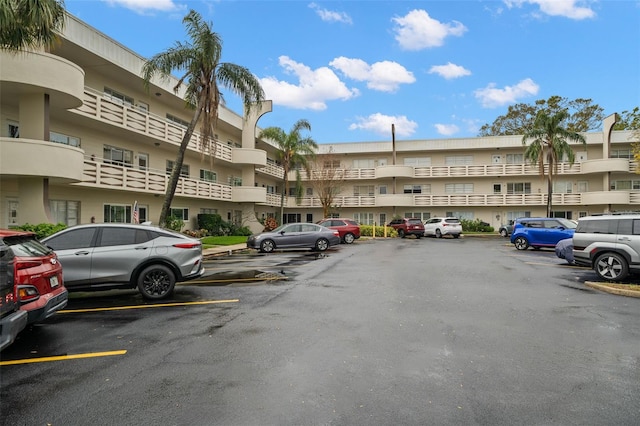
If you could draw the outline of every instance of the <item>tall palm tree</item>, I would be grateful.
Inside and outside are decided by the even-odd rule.
[[[64,28],[65,8],[63,0],[0,0],[0,50],[5,50],[11,52],[17,52],[26,48],[30,49],[47,48],[57,39],[57,33]]]
[[[547,216],[551,217],[552,211],[553,178],[557,172],[558,164],[565,155],[569,163],[573,165],[575,158],[574,152],[567,142],[579,142],[586,146],[586,139],[580,134],[566,129],[563,125],[569,116],[568,111],[564,110],[549,116],[545,111],[540,111],[537,115],[532,128],[525,132],[522,139],[522,144],[525,145],[531,140],[525,151],[524,155],[531,163],[538,164],[541,177],[545,178],[545,163],[548,167],[546,172],[548,194],[547,201]]]
[[[215,155],[216,143],[212,138],[218,117],[218,110],[222,97],[219,86],[225,87],[242,98],[246,114],[248,114],[253,104],[260,104],[264,99],[264,92],[258,79],[246,68],[232,63],[220,62],[222,53],[222,40],[219,34],[212,31],[212,24],[203,21],[199,13],[193,10],[183,19],[190,41],[184,43],[176,42],[174,46],[165,51],[155,55],[144,64],[142,72],[145,86],[148,91],[151,78],[157,75],[166,81],[174,70],[185,72],[174,88],[175,94],[186,81],[185,101],[190,108],[194,109],[194,115],[183,137],[169,181],[159,221],[160,226],[165,226],[182,168],[186,150],[198,121],[201,125],[202,152],[209,152],[212,159]]]
[[[311,131],[310,123],[306,119],[301,119],[296,122],[289,133],[278,127],[269,127],[262,130],[259,137],[273,140],[277,145],[278,149],[277,156],[284,171],[283,178],[283,189],[281,193],[281,199],[280,224],[284,223],[284,196],[289,193],[288,177],[291,170],[295,168],[297,173],[299,173],[299,167],[304,167],[309,174],[310,170],[308,159],[313,157],[318,146],[316,142],[310,137],[302,137],[302,130]]]

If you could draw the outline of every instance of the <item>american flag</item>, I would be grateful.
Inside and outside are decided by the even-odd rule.
[[[134,202],[133,213],[133,223],[137,224],[138,222],[139,224],[139,212],[137,200]]]

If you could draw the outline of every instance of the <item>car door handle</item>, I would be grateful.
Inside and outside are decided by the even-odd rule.
[[[145,250],[148,248],[144,246],[142,247],[136,247],[135,250]]]
[[[88,255],[91,253],[88,251],[80,251],[73,253],[77,256],[81,256],[81,255],[83,256]]]

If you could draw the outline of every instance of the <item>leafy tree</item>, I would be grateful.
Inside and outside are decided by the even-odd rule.
[[[345,175],[344,171],[340,166],[340,160],[334,153],[330,153],[316,158],[313,164],[313,168],[311,178],[312,187],[317,195],[323,208],[323,217],[327,218],[331,212],[331,207],[334,203],[335,197],[341,192],[342,186],[345,180]]]
[[[203,21],[200,15],[192,9],[183,20],[190,40],[184,43],[176,42],[174,46],[154,56],[144,64],[142,72],[145,88],[149,90],[151,79],[156,75],[167,81],[173,70],[184,72],[173,90],[177,94],[182,84],[186,81],[185,99],[188,107],[194,109],[194,115],[185,132],[170,177],[159,221],[160,226],[165,226],[180,175],[186,150],[195,128],[199,120],[202,140],[201,148],[203,152],[209,152],[212,159],[215,155],[216,144],[212,137],[217,123],[219,105],[222,99],[220,86],[227,88],[242,98],[246,113],[250,113],[251,105],[264,101],[264,92],[257,78],[246,68],[232,63],[220,62],[222,54],[222,40],[219,34],[212,31],[212,24]]]
[[[550,116],[544,111],[540,111],[537,115],[532,128],[525,132],[521,142],[525,146],[530,139],[530,144],[526,147],[524,155],[530,162],[538,164],[541,177],[545,178],[545,163],[547,167],[546,175],[548,191],[547,208],[547,216],[551,217],[552,207],[553,177],[557,172],[557,165],[565,155],[572,166],[575,160],[575,154],[567,142],[579,142],[586,146],[586,139],[579,133],[566,129],[563,125],[567,120],[569,112],[562,110]]]
[[[314,158],[317,143],[310,137],[302,137],[302,130],[312,131],[310,124],[306,119],[301,119],[296,122],[289,133],[278,127],[269,127],[262,130],[259,137],[273,140],[278,146],[277,156],[284,171],[283,178],[283,189],[281,193],[280,219],[284,224],[284,195],[289,193],[288,177],[291,170],[296,169],[296,173],[299,174],[299,168],[303,167],[311,176],[308,158]]]
[[[640,107],[636,107],[630,111],[626,110],[619,114],[619,118],[613,127],[613,130],[640,130]]]
[[[56,41],[57,35],[64,27],[65,9],[63,0],[0,0],[0,49],[15,53],[26,48],[35,49],[43,47],[48,48]]]
[[[520,103],[508,107],[507,114],[500,116],[491,124],[485,124],[480,128],[479,136],[520,135],[532,128],[539,112],[544,112],[551,117],[561,111],[567,111],[567,116],[563,124],[569,132],[584,132],[599,128],[604,118],[603,108],[593,103],[591,99],[577,99],[570,101],[566,98],[558,96],[552,96],[547,100],[537,100],[533,105]]]

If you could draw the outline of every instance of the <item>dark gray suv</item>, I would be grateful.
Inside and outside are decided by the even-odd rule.
[[[574,257],[577,264],[592,267],[600,278],[610,281],[619,281],[624,279],[631,273],[640,273],[640,214],[608,214],[580,218],[573,237]]]

